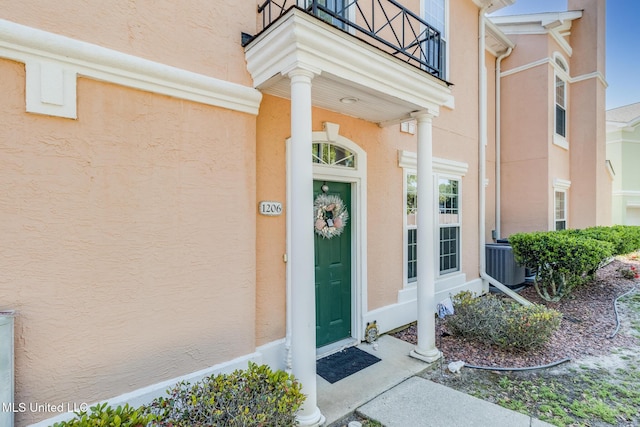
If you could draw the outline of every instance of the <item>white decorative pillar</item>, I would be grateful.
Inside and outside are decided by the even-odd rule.
[[[302,391],[306,396],[306,400],[297,417],[300,426],[320,426],[325,420],[317,405],[316,368],[316,335],[315,290],[313,202],[312,138],[311,82],[316,72],[297,67],[285,74],[290,78],[291,92],[291,128],[290,159],[291,163],[290,196],[290,247],[288,251],[288,257],[291,268],[291,341],[292,373],[302,385]]]
[[[441,357],[441,352],[436,348],[435,335],[435,274],[436,270],[435,231],[436,222],[435,189],[433,177],[432,130],[432,121],[433,115],[426,113],[419,113],[414,115],[417,121],[417,201],[418,205],[417,222],[417,316],[418,341],[416,347],[410,352],[411,356],[430,363],[435,361]]]

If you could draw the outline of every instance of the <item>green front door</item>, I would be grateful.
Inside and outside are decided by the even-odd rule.
[[[347,183],[325,182],[328,187],[327,195],[336,195],[342,199],[350,216],[341,235],[326,239],[315,233],[315,281],[316,303],[316,346],[319,347],[351,337],[351,308],[352,304],[351,291],[351,185]],[[314,181],[314,198],[322,192],[321,187],[325,181]]]

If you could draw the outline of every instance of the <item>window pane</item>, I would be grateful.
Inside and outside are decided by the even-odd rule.
[[[444,33],[445,29],[445,0],[425,0],[425,20],[433,27],[442,33]]]
[[[566,113],[564,109],[558,105],[556,105],[556,128],[555,130],[556,134],[560,135],[564,137],[566,136],[566,119],[565,117]]]
[[[410,283],[416,281],[417,275],[417,229],[408,229],[408,259],[407,278]]]
[[[555,192],[555,219],[557,220],[561,220],[565,219],[565,193],[563,192]]]
[[[561,79],[558,77],[556,77],[556,104],[562,107],[565,107],[565,82]]]
[[[313,163],[322,164],[333,166],[341,166],[349,168],[355,168],[355,154],[351,152],[347,149],[330,143],[314,143],[312,146],[312,159]]]
[[[439,181],[439,224],[455,224],[459,223],[459,196],[458,189],[459,183],[457,180],[445,179],[441,178]]]
[[[458,271],[459,259],[459,227],[455,226],[456,227],[440,227],[440,274],[456,271]]]
[[[406,184],[407,192],[406,206],[407,224],[409,226],[416,226],[417,224],[416,220],[417,214],[417,178],[416,174],[407,173],[407,180]]]
[[[562,230],[566,229],[566,192],[562,191],[555,191],[555,230]]]
[[[334,25],[341,28],[345,28],[345,24],[341,21],[333,16],[337,15],[337,16],[345,18],[347,17],[347,11],[343,0],[318,0],[318,16],[325,21]]]

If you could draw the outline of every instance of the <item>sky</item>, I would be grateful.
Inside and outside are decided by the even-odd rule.
[[[610,109],[634,103],[640,102],[640,26],[637,19],[640,14],[640,0],[606,0],[606,80],[608,84],[606,95],[606,108]],[[549,11],[567,11],[567,0],[517,0],[514,5],[501,9],[495,15],[505,15],[535,13]]]

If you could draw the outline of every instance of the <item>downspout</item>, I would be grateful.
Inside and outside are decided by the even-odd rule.
[[[501,61],[512,53],[512,47],[509,47],[506,52],[496,58],[495,92],[495,146],[495,165],[496,180],[495,187],[495,223],[496,221],[495,229],[496,233],[495,234],[496,239],[501,239]]]
[[[479,167],[478,188],[479,192],[478,196],[479,200],[479,252],[480,276],[483,281],[483,290],[485,287],[485,281],[489,283],[507,295],[523,305],[530,305],[531,303],[486,273],[485,233],[486,203],[485,185],[486,175],[486,154],[487,132],[487,84],[485,58],[485,12],[489,6],[483,6],[479,12],[479,29],[478,52],[479,56],[478,60],[479,74]]]

